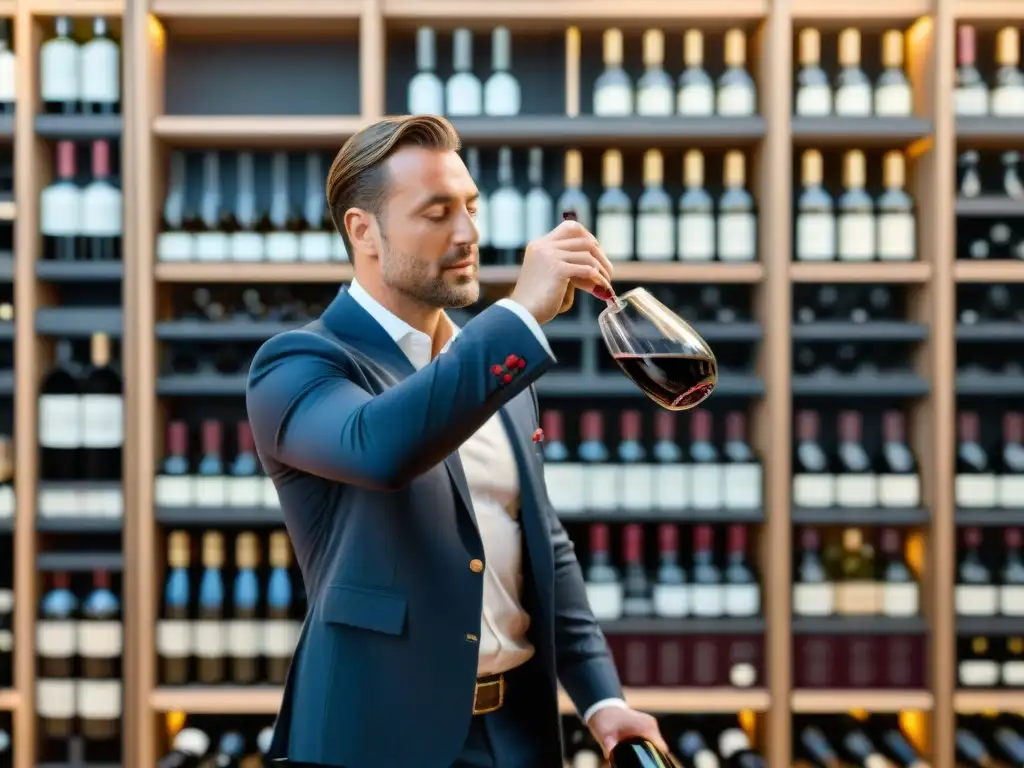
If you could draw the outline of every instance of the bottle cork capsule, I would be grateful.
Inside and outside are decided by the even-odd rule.
[[[225,558],[224,541],[223,535],[218,532],[208,532],[203,534],[202,541],[202,565],[207,568],[219,568],[223,567]]]
[[[702,31],[697,29],[689,29],[684,34],[684,66],[692,68],[702,67],[704,56],[703,44],[704,40]]]
[[[662,30],[658,29],[649,29],[644,32],[642,43],[643,62],[645,67],[652,68],[657,68],[661,67],[664,61],[664,34]]]
[[[110,341],[109,337],[103,333],[94,333],[91,338],[91,360],[93,365],[100,368],[105,367],[109,364],[111,356]]]
[[[684,184],[688,187],[698,188],[704,186],[704,158],[703,153],[699,150],[693,149],[687,151],[684,156],[683,163],[683,172]]]
[[[739,29],[730,29],[725,33],[724,48],[724,58],[725,64],[729,67],[743,67],[746,59],[746,37],[744,32]]]
[[[286,532],[282,531],[276,531],[270,535],[269,542],[269,561],[272,566],[276,568],[286,568],[290,567],[292,560],[292,555],[290,543]]]
[[[821,184],[823,179],[823,159],[821,153],[817,150],[812,149],[804,152],[802,156],[802,165],[801,174],[804,186],[817,186]]]
[[[902,68],[904,61],[904,36],[902,32],[898,30],[888,30],[883,34],[882,41],[882,63],[884,67],[897,69]]]
[[[861,42],[859,29],[849,28],[841,31],[839,35],[838,48],[838,61],[841,66],[849,68],[859,66],[860,62],[860,56]]]
[[[236,537],[235,548],[235,563],[236,567],[244,569],[255,569],[258,565],[258,540],[255,534],[250,532],[243,532]]]
[[[996,62],[999,66],[1006,67],[1012,67],[1019,65],[1020,55],[1020,38],[1018,29],[1014,27],[1006,27],[997,32],[996,43]]]
[[[860,150],[849,150],[844,157],[844,183],[847,188],[861,188],[864,186],[866,173],[865,156]]]
[[[605,31],[603,38],[603,58],[604,64],[608,67],[621,67],[623,60],[623,36],[621,30],[616,28],[612,28]]]
[[[820,34],[818,30],[814,28],[804,28],[799,35],[799,62],[802,66],[807,67],[818,66],[820,63]]]
[[[737,150],[731,150],[725,154],[723,176],[726,185],[732,187],[743,187],[745,184],[745,165],[743,153]]]
[[[883,162],[883,183],[886,188],[900,188],[904,187],[906,183],[905,160],[902,152],[895,150],[886,153]]]
[[[662,154],[659,150],[651,149],[644,154],[644,184],[650,186],[662,186],[664,175],[663,158]]]
[[[843,533],[843,548],[849,551],[860,549],[863,544],[863,536],[861,530],[857,528],[846,528]]]
[[[602,183],[605,188],[617,188],[622,186],[623,168],[621,151],[615,150],[609,150],[604,153],[602,160]]]
[[[168,537],[168,565],[172,568],[189,568],[191,560],[191,545],[190,538],[187,532],[183,531],[172,531]]]
[[[566,152],[564,162],[564,183],[566,187],[571,187],[576,188],[582,186],[583,176],[582,154],[577,150],[570,150]]]

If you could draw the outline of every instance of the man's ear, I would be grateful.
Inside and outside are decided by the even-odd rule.
[[[353,208],[346,210],[343,221],[350,242],[357,255],[365,255],[375,259],[378,255],[378,241],[374,217],[368,212],[360,208]]]

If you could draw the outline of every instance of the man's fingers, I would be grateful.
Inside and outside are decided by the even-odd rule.
[[[609,280],[614,271],[614,264],[604,253],[596,239],[588,233],[586,236],[575,237],[569,240],[559,241],[557,246],[560,250],[574,252],[585,252],[590,254],[601,264]]]
[[[573,263],[582,264],[587,264],[596,267],[601,273],[604,278],[610,282],[611,274],[607,269],[604,263],[589,250],[582,250],[574,251],[568,250],[561,253],[563,260]]]

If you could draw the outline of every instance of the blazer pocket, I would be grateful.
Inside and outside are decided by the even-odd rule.
[[[332,584],[327,587],[323,600],[322,613],[324,622],[331,624],[340,624],[391,635],[400,635],[404,631],[407,612],[407,601],[404,595],[389,591],[343,584]]]

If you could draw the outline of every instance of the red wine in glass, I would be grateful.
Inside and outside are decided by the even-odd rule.
[[[664,753],[648,740],[637,737],[632,737],[619,742],[612,750],[609,758],[610,768],[673,768],[674,764]]]
[[[627,376],[650,398],[667,410],[687,410],[706,400],[713,390],[717,380],[717,363],[714,357],[705,355],[665,354],[618,354],[613,358]]]

